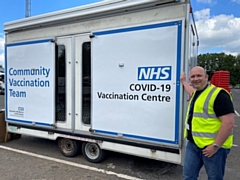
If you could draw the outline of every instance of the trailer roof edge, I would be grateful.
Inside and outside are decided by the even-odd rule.
[[[112,0],[110,1],[104,1],[86,5],[81,6],[67,9],[53,12],[35,16],[30,17],[5,23],[4,24],[4,31],[7,32],[18,30],[28,27],[32,27],[37,25],[48,24],[55,21],[66,21],[67,19],[71,19],[85,17],[95,14],[100,14],[105,12],[117,10],[130,7],[139,6],[150,3],[158,3],[156,4],[175,2],[179,0],[137,0],[139,1],[131,0]]]

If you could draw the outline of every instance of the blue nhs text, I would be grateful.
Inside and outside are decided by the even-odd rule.
[[[171,66],[159,66],[155,67],[138,67],[138,80],[171,80],[172,68]]]

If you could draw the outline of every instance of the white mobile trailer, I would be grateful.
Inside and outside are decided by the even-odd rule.
[[[22,134],[54,140],[58,140],[60,150],[64,156],[76,156],[81,143],[83,154],[89,162],[100,162],[103,158],[105,150],[115,151],[132,155],[179,164],[183,163],[185,141],[183,137],[184,115],[186,110],[187,96],[180,83],[180,75],[182,71],[189,72],[190,68],[196,65],[197,55],[198,37],[189,0],[111,0],[23,19],[3,24],[6,35],[5,62],[6,74],[6,112],[7,130],[12,133]]]

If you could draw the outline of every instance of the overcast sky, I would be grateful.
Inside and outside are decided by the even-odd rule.
[[[227,54],[231,54],[236,55],[240,53],[240,0],[192,0],[191,2],[193,9],[200,41],[199,54],[210,53],[218,53],[223,52]],[[25,17],[25,0],[1,0],[0,9],[0,64],[3,64],[4,58],[4,40],[3,23],[23,18]],[[54,11],[78,6],[83,4],[96,2],[102,0],[53,0],[47,1],[31,0],[31,14],[32,16]]]

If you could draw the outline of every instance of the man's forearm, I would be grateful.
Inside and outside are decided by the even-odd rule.
[[[182,83],[187,93],[191,96],[195,90],[192,86],[191,86],[185,81],[183,82]]]
[[[215,141],[216,144],[221,147],[227,139],[232,133],[232,132],[234,125],[234,115],[233,113],[231,114],[225,115],[223,118],[221,127],[220,128],[220,129],[216,138]],[[220,118],[221,120],[221,117]]]

